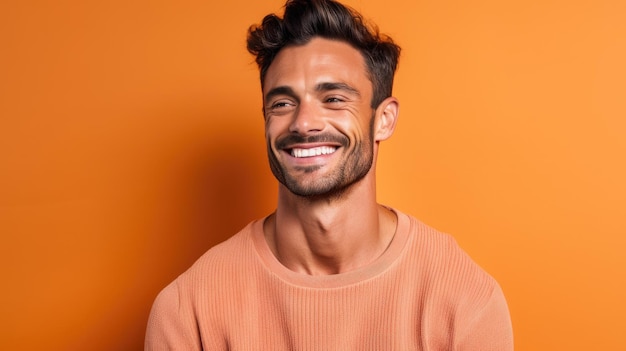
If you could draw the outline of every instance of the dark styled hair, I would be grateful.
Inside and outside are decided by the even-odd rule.
[[[372,108],[376,108],[385,98],[391,96],[394,74],[397,67],[400,51],[400,47],[389,37],[380,33],[376,27],[366,23],[362,16],[354,10],[333,0],[287,0],[283,17],[282,19],[274,14],[266,15],[261,24],[251,26],[248,31],[247,42],[247,48],[250,53],[256,56],[256,61],[260,70],[260,76],[262,86],[266,74],[269,67],[280,50],[288,45],[304,45],[315,37],[338,40],[348,43],[360,52],[364,58],[367,68],[369,77],[373,87]]]

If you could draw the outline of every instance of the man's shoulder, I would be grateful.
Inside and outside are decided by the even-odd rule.
[[[458,243],[454,236],[434,228],[411,216],[411,237],[408,249],[407,256],[411,263],[417,270],[423,279],[433,282],[436,286],[445,287],[450,291],[463,288],[476,289],[488,295],[497,285],[496,280],[471,257]]]
[[[438,262],[443,263],[451,260],[458,259],[466,254],[459,245],[456,239],[450,234],[435,228],[410,215],[406,215],[409,220],[409,249],[414,251],[413,257],[419,260],[431,262]]]
[[[252,264],[258,260],[254,246],[253,236],[263,220],[256,220],[251,222],[234,235],[222,242],[210,248],[201,256],[184,272],[176,279],[180,285],[184,286],[193,282],[204,281],[211,280],[216,281],[215,277],[229,276],[234,277],[242,274]]]

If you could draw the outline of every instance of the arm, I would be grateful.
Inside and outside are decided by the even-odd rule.
[[[460,337],[455,349],[459,351],[512,351],[514,347],[512,329],[510,317],[506,301],[502,291],[499,285],[495,285],[494,289],[486,304],[468,321],[468,325],[463,329],[463,333]]]
[[[180,293],[177,279],[160,292],[153,305],[148,322],[144,348],[145,351],[186,350],[202,350],[200,339],[198,333],[198,328],[193,316],[193,313],[181,305]]]

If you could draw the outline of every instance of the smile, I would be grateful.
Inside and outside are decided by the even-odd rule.
[[[295,148],[291,149],[291,156],[298,158],[315,157],[315,156],[326,155],[331,154],[335,152],[337,148],[329,146],[322,146],[320,147],[316,147],[307,149],[301,148]]]

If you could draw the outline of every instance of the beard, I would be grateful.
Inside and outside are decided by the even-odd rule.
[[[285,145],[300,143],[329,142],[336,143],[342,145],[334,152],[344,152],[343,159],[329,172],[322,176],[312,179],[304,179],[300,176],[290,173],[282,163],[281,165],[268,140],[268,155],[271,171],[279,182],[295,195],[308,198],[334,198],[339,197],[354,184],[364,178],[371,169],[373,162],[373,136],[374,118],[371,118],[368,135],[363,139],[355,142],[352,149],[348,151],[349,139],[344,135],[337,135],[329,133],[304,137],[296,134],[291,134],[276,140],[276,150],[283,150]],[[299,171],[306,174],[315,172],[324,166],[301,167]]]

